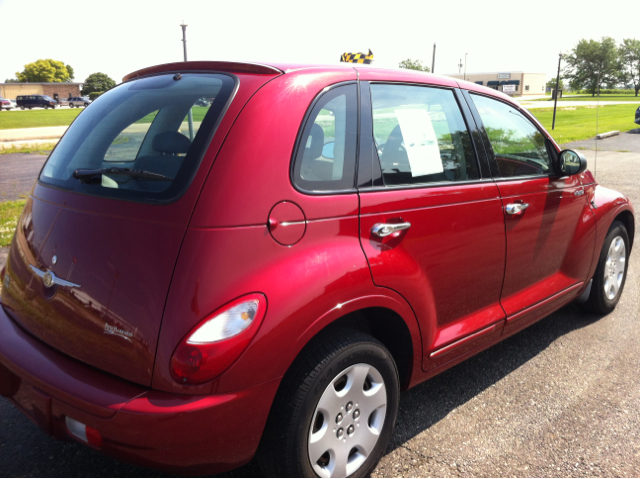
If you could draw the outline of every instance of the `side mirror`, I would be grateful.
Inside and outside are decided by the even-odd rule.
[[[330,159],[334,159],[334,152],[335,142],[328,142],[323,146],[322,155],[324,157]]]
[[[574,150],[564,150],[560,152],[559,159],[560,170],[563,176],[570,176],[584,172],[587,168],[587,161],[584,155]]]

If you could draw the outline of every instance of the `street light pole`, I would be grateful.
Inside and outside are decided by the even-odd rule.
[[[555,128],[556,110],[558,98],[559,88],[559,79],[562,55],[560,52],[559,57],[557,74],[556,85],[555,93],[554,106],[554,111],[553,115],[552,130]]]
[[[431,73],[435,73],[435,65],[436,49],[436,45],[435,41],[433,47],[432,64]]]
[[[461,73],[462,67],[463,65],[461,59],[459,61],[458,67],[459,65],[459,73]]]
[[[180,25],[182,29],[183,35],[183,40],[182,38],[183,45],[184,61],[187,62],[186,29],[188,25],[184,24],[184,20],[182,25]],[[194,137],[193,117],[192,113],[192,109],[190,108],[188,113],[188,117],[189,131],[190,140],[193,141]]]
[[[464,80],[466,80],[467,63],[467,57],[468,53],[465,53],[465,57],[464,70]]]

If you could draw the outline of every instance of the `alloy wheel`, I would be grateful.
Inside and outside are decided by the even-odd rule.
[[[624,239],[620,236],[616,236],[612,241],[609,248],[604,269],[604,291],[606,298],[610,301],[616,297],[622,285],[625,271],[626,255],[626,249]]]

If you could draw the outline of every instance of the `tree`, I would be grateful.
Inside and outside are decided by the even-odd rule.
[[[97,72],[90,75],[86,78],[84,82],[84,86],[80,93],[83,95],[87,95],[94,92],[104,92],[112,88],[116,85],[116,82],[107,75],[101,72]]]
[[[591,92],[593,96],[600,91],[601,85],[614,85],[619,82],[621,66],[617,47],[613,38],[603,36],[600,42],[592,39],[588,40],[582,39],[564,59],[567,65],[564,71],[564,77],[570,80],[572,89],[586,89]]]
[[[21,82],[66,82],[69,78],[69,73],[64,63],[62,62],[50,59],[40,59],[33,63],[25,64],[23,72],[16,72],[17,79]]]
[[[17,83],[21,82],[17,79],[13,78],[14,79],[6,79],[4,83]]]
[[[628,83],[632,84],[635,91],[635,96],[638,96],[638,92],[640,91],[640,40],[634,39],[624,39],[622,45],[620,45],[619,50],[622,66],[622,72],[621,79],[624,83]]]
[[[67,82],[72,82],[75,78],[74,73],[74,69],[69,65],[65,65],[68,73],[69,75]]]
[[[421,60],[415,60],[407,59],[399,62],[399,68],[415,70],[427,72],[431,72],[430,68],[424,65]]]
[[[550,80],[546,83],[546,87],[552,89],[553,91],[556,87],[556,78]],[[563,79],[561,76],[559,83],[559,88],[560,90],[564,90],[564,84]]]

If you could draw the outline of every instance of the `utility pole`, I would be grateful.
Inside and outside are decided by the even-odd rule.
[[[459,65],[459,72],[460,74],[462,69],[463,63],[462,65],[462,61],[460,58],[459,62],[458,67]]]
[[[556,85],[555,93],[554,106],[554,111],[553,115],[552,130],[555,128],[556,110],[559,92],[559,79],[562,55],[560,52],[559,57],[557,74]]]
[[[431,73],[435,73],[435,65],[436,49],[436,45],[435,41],[433,45],[432,64]]]
[[[188,25],[184,24],[184,19],[181,25],[183,36],[182,42],[183,42],[184,61],[187,62],[186,29]],[[190,107],[188,114],[189,133],[190,139],[192,142],[194,138],[193,118],[192,110]]]
[[[467,63],[467,57],[468,53],[465,53],[465,57],[464,70],[464,80],[466,80]]]

